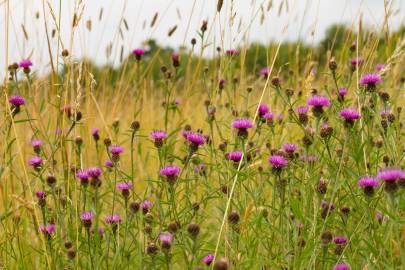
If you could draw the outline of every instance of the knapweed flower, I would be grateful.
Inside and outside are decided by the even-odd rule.
[[[297,150],[297,146],[296,144],[286,143],[287,144],[283,144],[283,150],[288,153],[293,153]]]
[[[242,159],[243,153],[240,151],[232,151],[234,152],[230,152],[225,155],[226,159],[236,162],[238,162]]]
[[[279,172],[288,165],[288,160],[282,156],[280,155],[271,155],[268,160],[269,163],[272,167],[274,172]]]
[[[335,236],[333,240],[333,242],[337,245],[343,245],[347,244],[347,238],[344,236]]]
[[[173,184],[176,182],[177,178],[180,173],[181,169],[175,165],[169,165],[171,166],[166,166],[161,169],[160,171],[160,175],[163,177],[165,177],[169,184]]]
[[[168,136],[166,132],[164,131],[157,130],[150,133],[150,137],[154,140],[154,145],[158,148],[162,147],[163,146],[163,142]]]
[[[340,101],[344,101],[344,97],[346,96],[348,91],[347,88],[340,88],[338,91],[338,100]]]
[[[190,151],[194,152],[197,151],[199,146],[204,144],[206,141],[206,137],[200,133],[193,132],[189,131],[186,135],[186,140],[190,143],[189,145]]]
[[[216,81],[218,81],[218,86],[221,91],[224,87],[226,82],[225,80],[226,79],[220,78]]]
[[[39,154],[41,150],[41,148],[43,144],[42,140],[37,139],[33,139],[31,142],[31,146],[33,147],[35,153]]]
[[[99,130],[100,132],[99,128],[92,128],[91,133],[91,134],[93,138],[96,142],[100,139]]]
[[[108,148],[110,153],[112,154],[112,160],[115,162],[119,161],[120,157],[120,154],[122,154],[124,150],[124,148],[120,146],[116,145],[113,145]]]
[[[55,232],[55,225],[53,224],[45,224],[47,225],[42,225],[39,227],[39,231],[49,236]]]
[[[316,95],[314,95],[314,96],[309,99],[308,98],[307,104],[312,107],[312,110],[315,116],[319,116],[322,115],[323,111],[323,107],[328,107],[331,105],[330,101],[327,97]]]
[[[271,124],[273,123],[275,115],[274,117],[274,113],[270,112],[266,112],[268,113],[264,114],[262,118],[266,121],[266,123],[270,125]]]
[[[154,205],[153,204],[152,202],[148,200],[144,200],[140,205],[140,209],[141,208],[143,213],[145,214],[149,212],[150,208]]]
[[[14,107],[18,107],[25,104],[25,100],[22,96],[16,95],[9,97],[9,103]]]
[[[379,72],[383,70],[384,68],[385,70],[385,65],[380,63],[381,64],[376,64],[375,68],[377,72],[378,71]]]
[[[374,194],[374,189],[379,186],[379,180],[372,177],[363,177],[359,179],[358,183],[359,187],[363,188],[366,195],[371,196]]]
[[[264,115],[269,112],[269,107],[265,104],[263,103],[259,105],[258,109],[258,113],[259,117],[263,118]]]
[[[107,160],[104,162],[104,166],[108,168],[112,168],[114,165],[112,161],[111,160]]]
[[[172,61],[173,67],[178,68],[176,67],[180,66],[180,55],[177,53],[172,53],[171,55],[171,59]]]
[[[44,207],[46,204],[46,193],[43,191],[37,191],[36,193],[35,191],[35,196],[36,196],[38,200],[38,204],[40,207]]]
[[[205,256],[202,260],[203,263],[208,266],[212,263],[214,259],[214,255],[211,253],[209,253],[209,254]]]
[[[334,266],[333,270],[350,270],[350,269],[349,265],[348,265],[344,263],[340,263],[342,264],[338,264]]]
[[[349,125],[353,125],[354,121],[360,118],[360,115],[357,110],[349,108],[345,108],[341,110],[339,114],[344,119],[346,124]]]
[[[333,202],[329,202],[325,200],[322,200],[321,203],[322,212],[321,213],[321,217],[325,219],[330,213],[332,211],[336,208],[336,206]]]
[[[247,129],[253,128],[253,126],[252,122],[248,119],[244,118],[245,119],[237,119],[232,122],[232,128],[237,129],[238,131],[238,137],[245,138],[247,138],[248,134]]]
[[[31,60],[29,59],[24,59],[20,61],[19,66],[21,68],[30,68],[33,64]]]
[[[85,211],[80,214],[80,219],[82,220],[83,224],[84,227],[86,228],[90,228],[92,223],[92,219],[94,218],[94,213],[90,211]]]
[[[41,166],[43,163],[43,159],[41,157],[37,156],[34,157],[30,159],[29,158],[28,164],[34,168],[35,170],[39,170]]]
[[[160,233],[158,237],[158,238],[161,243],[162,249],[167,251],[168,250],[170,249],[172,241],[173,241],[173,235],[170,233],[166,232],[164,233]]]
[[[100,175],[101,177],[102,171],[99,167],[91,167],[86,170],[89,177],[90,179],[91,177],[91,185],[94,187],[99,187],[101,184]]]
[[[378,179],[384,181],[385,185],[384,186],[385,190],[389,193],[393,193],[397,190],[398,186],[397,185],[397,181],[403,181],[405,178],[405,172],[400,169],[391,168],[387,168],[380,171],[377,176]]]
[[[370,73],[363,76],[360,80],[360,85],[366,88],[367,90],[371,92],[375,90],[377,85],[381,83],[382,81],[381,76],[378,74],[374,74]]]
[[[143,49],[139,48],[135,49],[131,52],[134,54],[137,61],[140,61],[142,57],[145,53],[145,51]]]
[[[235,56],[239,54],[239,52],[235,49],[230,49],[226,50],[226,55],[231,56]]]
[[[116,188],[121,191],[124,198],[128,198],[129,196],[129,190],[132,189],[133,185],[131,182],[119,182],[121,183],[117,183]]]
[[[351,67],[352,71],[356,70],[357,67],[361,65],[364,61],[364,58],[362,57],[358,57],[350,59],[350,62],[349,60]]]
[[[308,110],[309,110],[307,106],[301,106],[297,108],[295,110],[298,115],[298,119],[301,124],[306,125],[308,122],[308,114],[307,116]]]
[[[105,221],[107,224],[111,224],[113,225],[121,222],[121,218],[120,215],[116,214],[112,214],[114,215],[110,215],[106,216]]]
[[[76,176],[80,181],[81,185],[86,186],[88,185],[88,181],[90,177],[87,170],[80,170],[76,172]]]
[[[260,73],[266,80],[268,76],[269,76],[270,72],[271,71],[269,67],[264,67],[260,70],[259,74]]]

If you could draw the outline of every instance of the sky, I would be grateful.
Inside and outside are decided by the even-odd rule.
[[[59,16],[59,7],[61,25],[59,30],[61,42],[64,48],[68,48],[74,58],[79,59],[84,57],[89,58],[99,64],[119,64],[119,56],[122,49],[125,57],[133,48],[142,47],[142,41],[151,38],[157,39],[158,43],[176,48],[182,45],[189,45],[191,38],[198,37],[197,32],[203,20],[208,20],[209,30],[206,37],[210,42],[207,51],[212,51],[219,45],[225,49],[237,47],[255,41],[265,43],[270,41],[301,40],[307,43],[315,43],[322,38],[327,27],[335,23],[343,23],[356,26],[361,16],[363,24],[381,32],[386,12],[390,14],[388,22],[390,29],[395,29],[404,24],[405,14],[405,0],[249,0],[225,0],[220,14],[216,12],[217,0],[74,0],[62,1],[62,6],[58,7],[59,0],[0,0],[0,32],[3,36],[0,40],[0,74],[4,74],[7,53],[9,63],[25,58],[31,58],[36,69],[46,69],[49,62],[49,57],[44,24],[44,18],[47,23],[49,34],[55,29]],[[9,1],[8,51],[6,51],[6,1]],[[54,55],[58,49],[57,35],[49,41]],[[77,28],[72,32],[72,19],[75,12],[80,18]],[[168,31],[177,25],[177,30],[168,38]],[[157,20],[153,27],[150,26],[152,19],[157,12]],[[111,46],[110,56],[105,55],[107,46]],[[88,20],[92,23],[91,32],[88,27]],[[39,19],[35,18],[39,11]]]

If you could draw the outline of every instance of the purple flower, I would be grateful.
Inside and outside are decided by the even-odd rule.
[[[344,263],[340,263],[342,264],[338,264],[334,266],[333,270],[350,270],[350,269],[349,265],[348,265]]]
[[[140,205],[141,210],[142,208],[143,213],[145,213],[146,214],[153,205],[153,203],[148,200],[144,200]]]
[[[333,240],[336,245],[343,245],[347,244],[347,238],[344,236],[335,236]]]
[[[136,60],[139,60],[137,61],[141,60],[142,56],[146,53],[145,52],[143,49],[139,48],[135,49],[131,52],[135,55]]]
[[[226,159],[236,162],[238,162],[242,159],[243,153],[240,151],[232,151],[234,152],[230,152],[225,155]]]
[[[29,158],[28,164],[34,168],[37,169],[43,164],[43,159],[41,157],[37,156],[34,157],[30,159]]]
[[[259,116],[262,117],[267,113],[269,112],[269,107],[265,104],[263,103],[259,105],[258,110]]]
[[[113,224],[121,222],[121,218],[120,215],[116,214],[112,214],[114,215],[109,215],[105,218],[105,222],[109,224]]]
[[[315,95],[309,99],[307,103],[309,106],[318,107],[329,107],[331,105],[330,100],[326,97],[321,96],[317,95]]]
[[[362,64],[364,62],[364,58],[360,57],[355,57],[357,58],[353,58],[349,61],[351,66],[352,66],[353,70],[354,69],[358,66]]]
[[[91,133],[92,137],[93,135],[94,140],[98,141],[100,139],[99,130],[100,132],[99,128],[92,128]]]
[[[296,111],[298,114],[306,114],[308,111],[308,107],[306,106],[301,106],[297,108]]]
[[[205,256],[202,260],[202,261],[204,264],[209,265],[213,262],[214,259],[214,255],[211,253],[209,253],[209,254]]]
[[[169,244],[173,241],[173,235],[169,233],[160,233],[158,238],[160,242],[161,241],[162,243],[166,243]]]
[[[370,87],[374,88],[374,87],[382,82],[381,76],[378,74],[371,74],[371,73],[363,76],[360,80],[360,85],[366,87]]]
[[[346,96],[347,92],[348,92],[347,88],[340,88],[338,91],[339,96],[342,97]]]
[[[381,64],[376,64],[375,68],[377,72],[378,71],[379,72],[383,70],[384,68],[385,70],[385,65],[380,63]]]
[[[235,119],[232,124],[232,128],[239,129],[248,129],[253,127],[253,126],[252,122],[248,119]]]
[[[265,78],[267,78],[269,76],[270,72],[271,71],[269,67],[263,67],[260,71],[259,73]]]
[[[87,181],[89,178],[90,177],[87,170],[79,170],[78,172],[77,170],[76,177],[81,181]]]
[[[218,87],[221,89],[223,89],[225,85],[225,81],[226,83],[225,79],[221,78],[219,78],[218,81]]]
[[[360,114],[356,110],[349,108],[345,108],[340,111],[340,116],[346,120],[347,121],[352,122],[360,118]]]
[[[43,191],[37,191],[35,194],[37,198],[41,200],[45,199],[46,195],[47,194]]]
[[[380,182],[376,179],[371,177],[363,177],[359,179],[358,184],[359,186],[363,188],[370,187],[375,188],[373,187],[378,187],[379,183]]]
[[[174,165],[170,165],[172,166],[167,166],[163,167],[160,171],[160,175],[163,176],[178,176],[181,170],[180,169],[180,168]]]
[[[32,62],[28,59],[24,59],[20,61],[19,66],[21,68],[30,68],[28,67],[32,66]]]
[[[111,168],[113,167],[113,162],[110,160],[106,160],[104,164],[106,166],[104,167]]]
[[[83,221],[91,221],[94,217],[94,213],[90,211],[84,211],[86,212],[82,212],[80,215],[80,219]]]
[[[150,133],[150,137],[156,141],[161,141],[167,138],[168,136],[166,132],[164,131],[154,131]]]
[[[204,136],[202,134],[193,132],[187,132],[186,136],[186,140],[193,144],[197,146],[202,145],[204,144],[206,140]]]
[[[269,123],[273,122],[274,118],[274,113],[270,112],[267,112],[267,113],[263,115],[263,119],[267,120],[265,121]]]
[[[102,174],[102,170],[98,167],[92,167],[88,169],[87,168],[87,172],[88,176],[94,179],[98,179],[101,175]]]
[[[274,168],[279,169],[281,169],[287,166],[288,165],[288,161],[283,156],[279,155],[273,155],[269,157],[268,161],[270,165]]]
[[[239,54],[239,52],[235,49],[230,49],[226,50],[226,55],[231,56],[235,56]]]
[[[42,140],[37,139],[33,139],[31,142],[31,145],[35,148],[40,148],[43,144]]]
[[[22,96],[16,95],[9,97],[9,103],[15,107],[18,107],[25,104],[25,100]]]
[[[382,180],[386,182],[393,182],[397,180],[405,179],[405,172],[400,169],[390,168],[382,170],[378,173],[377,178],[380,180]]]
[[[45,234],[50,235],[54,233],[55,231],[55,225],[53,224],[48,224],[44,225],[41,225],[39,229],[39,231]]]
[[[132,189],[133,185],[131,182],[119,182],[121,183],[117,183],[116,188],[122,191],[127,190],[128,190]]]
[[[292,153],[296,151],[297,150],[297,146],[298,145],[294,144],[287,143],[283,145],[283,150],[288,153]]]
[[[117,145],[113,145],[109,147],[109,150],[112,155],[121,155],[119,154],[123,153],[124,149],[123,147]]]

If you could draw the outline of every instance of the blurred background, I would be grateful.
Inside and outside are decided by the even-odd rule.
[[[49,61],[49,55],[45,28],[47,29],[53,56],[60,47],[68,49],[75,58],[87,58],[100,65],[108,64],[115,66],[135,48],[144,46],[143,41],[153,38],[159,45],[177,48],[190,45],[191,38],[198,38],[197,32],[203,20],[208,20],[208,39],[210,48],[205,51],[206,56],[212,54],[217,46],[227,49],[242,46],[253,42],[268,43],[272,41],[301,41],[307,44],[315,44],[321,40],[330,26],[338,23],[357,28],[360,20],[362,26],[377,31],[397,30],[404,22],[405,0],[341,0],[337,1],[325,0],[246,0],[224,1],[221,13],[216,12],[217,0],[116,0],[112,1],[102,0],[71,0],[67,1],[51,0],[3,0],[0,5],[1,40],[0,47],[0,74],[4,76],[6,54],[8,54],[8,62],[18,61],[23,58],[31,58],[34,63],[34,70],[45,72]],[[6,35],[8,33],[8,50],[6,50]],[[6,13],[9,15],[8,32],[7,26]],[[77,23],[76,27],[72,27],[76,19]]]

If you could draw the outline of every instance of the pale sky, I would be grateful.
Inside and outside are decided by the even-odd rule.
[[[295,40],[299,38],[308,43],[316,42],[322,38],[326,28],[330,25],[338,22],[357,25],[359,15],[363,18],[363,23],[377,30],[382,29],[385,10],[383,0],[237,0],[225,0],[220,15],[216,15],[217,0],[80,0],[67,0],[62,0],[61,17],[61,39],[65,47],[71,48],[71,25],[75,6],[82,11],[81,20],[78,28],[73,37],[73,54],[75,58],[87,57],[100,64],[108,63],[117,64],[122,45],[125,57],[133,48],[139,47],[146,38],[155,38],[160,44],[176,47],[183,44],[188,45],[192,37],[197,37],[196,32],[203,20],[207,19],[213,28],[208,38],[212,42],[211,51],[219,44],[226,49],[240,45],[246,42],[257,41],[265,43],[272,40]],[[49,61],[43,21],[42,0],[9,0],[10,6],[9,41],[9,62],[29,57],[34,61],[34,69],[43,70]],[[392,30],[404,23],[405,13],[405,0],[384,0],[389,4],[390,10],[389,26]],[[1,42],[0,47],[0,74],[4,74],[5,60],[5,4],[5,0],[0,3]],[[46,17],[50,31],[56,27],[47,3],[48,1],[57,19],[59,13],[58,0],[44,0]],[[112,55],[108,60],[105,53],[106,48],[112,42]],[[155,12],[159,13],[155,26],[151,29],[150,24]],[[177,24],[177,29],[171,37],[167,36],[168,30]],[[87,31],[85,22],[92,19],[92,32]],[[57,38],[51,40],[53,52],[57,47]],[[24,25],[28,36],[26,41],[21,25]],[[128,26],[128,31],[120,18],[124,17]],[[101,21],[97,20],[102,7],[103,15]],[[229,22],[230,14],[234,15],[233,25]],[[35,19],[36,11],[40,11],[40,19]],[[273,6],[267,11],[270,1]],[[281,1],[285,4],[280,8]]]

